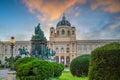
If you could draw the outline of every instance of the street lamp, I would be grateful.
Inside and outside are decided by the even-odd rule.
[[[10,39],[11,52],[11,56],[10,63],[10,70],[13,71],[14,69],[14,65],[13,64],[14,60],[13,55],[13,50],[15,43],[15,38],[12,36]]]

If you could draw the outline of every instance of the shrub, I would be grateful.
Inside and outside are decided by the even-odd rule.
[[[15,62],[22,57],[18,55],[19,56],[15,56],[14,61]]]
[[[17,73],[17,77],[21,80],[36,80],[34,79],[38,80],[42,80],[47,79],[51,77],[53,77],[53,67],[51,63],[50,65],[50,62],[42,60],[34,59],[36,58],[27,57],[26,58],[20,59],[15,62],[15,65],[17,65],[16,67],[17,67],[16,69]],[[19,63],[20,63],[18,67],[18,65],[16,64],[18,64]],[[23,62],[21,63],[19,62]],[[32,59],[34,60],[31,60]],[[26,61],[23,61],[24,60]]]
[[[14,67],[16,71],[18,67],[22,64],[26,64],[31,61],[35,60],[35,58],[31,57],[23,57],[25,58],[21,58],[15,61],[17,62],[14,62]]]
[[[64,69],[64,65],[56,62],[51,62],[52,66],[53,64],[54,73],[54,77],[58,77],[61,76],[62,72]]]
[[[79,56],[72,60],[71,64],[70,65],[70,70],[73,76],[77,76],[78,77],[83,76],[81,75],[87,76],[88,72],[89,62],[90,55],[88,54],[83,55]]]
[[[96,49],[92,51],[90,63],[89,70],[89,80],[120,80],[120,43],[115,42],[113,43],[107,44],[104,46],[97,48]]]

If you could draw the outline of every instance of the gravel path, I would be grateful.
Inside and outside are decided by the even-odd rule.
[[[8,70],[0,70],[0,78],[7,77]]]

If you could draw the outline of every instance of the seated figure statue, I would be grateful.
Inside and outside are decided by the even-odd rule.
[[[39,34],[38,33],[40,29],[40,22],[37,26],[36,28],[35,26],[35,34]]]

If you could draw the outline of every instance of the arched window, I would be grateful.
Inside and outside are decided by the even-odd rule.
[[[66,64],[70,64],[70,57],[68,55],[66,58]]]
[[[72,35],[76,34],[74,33],[76,32],[72,31]]]
[[[64,64],[64,56],[61,56],[61,63]]]
[[[69,53],[70,51],[69,47],[68,49],[67,47],[66,52]]]
[[[51,31],[51,35],[53,32],[54,31]]]
[[[61,53],[64,53],[64,48],[61,48]]]
[[[65,33],[64,29],[62,29],[61,32],[62,35],[66,34]]]
[[[70,31],[68,29],[68,37],[70,35]]]
[[[57,62],[59,62],[59,57],[57,55],[55,58],[56,63]]]
[[[56,52],[59,52],[58,48],[56,48]]]
[[[57,31],[57,35],[59,35],[59,31]]]

